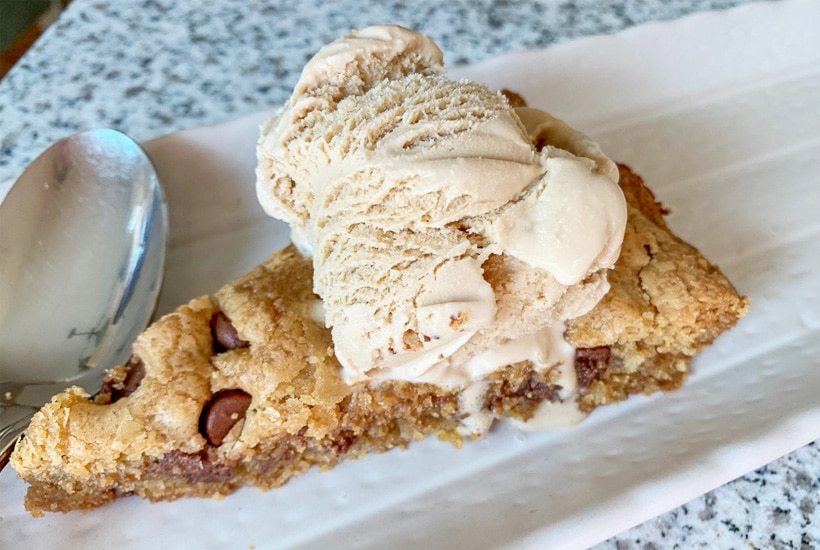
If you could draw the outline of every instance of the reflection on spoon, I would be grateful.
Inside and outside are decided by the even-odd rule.
[[[14,185],[0,207],[0,468],[4,464],[17,438],[27,425],[32,414],[55,393],[75,384],[91,389],[99,386],[103,371],[127,360],[132,340],[145,328],[151,316],[161,284],[167,238],[168,224],[165,200],[153,166],[143,150],[127,136],[112,130],[102,129],[77,134],[57,142],[30,165]]]

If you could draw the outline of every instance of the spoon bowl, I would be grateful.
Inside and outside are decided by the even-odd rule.
[[[127,360],[134,337],[145,328],[152,315],[161,284],[168,230],[167,210],[161,187],[150,159],[134,141],[115,130],[101,129],[73,135],[54,144],[27,168],[0,205],[0,465],[33,413],[54,394],[76,383],[90,390],[100,387],[103,371]]]

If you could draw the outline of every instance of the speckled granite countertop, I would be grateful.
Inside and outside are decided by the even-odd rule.
[[[353,0],[330,2],[315,0],[223,0],[218,2],[159,0],[76,0],[0,84],[0,181],[13,179],[42,150],[57,139],[78,130],[113,126],[140,140],[190,127],[220,122],[282,102],[288,96],[303,64],[320,46],[355,28],[378,22],[396,22],[432,35],[446,53],[449,65],[470,63],[511,51],[544,47],[581,36],[610,33],[649,21],[674,19],[696,11],[730,8],[743,0],[638,0],[599,2],[592,0],[509,2],[504,1],[386,2],[364,6]],[[815,442],[739,479],[600,544],[598,548],[814,548],[820,545],[820,505],[816,504],[820,483],[820,446]]]

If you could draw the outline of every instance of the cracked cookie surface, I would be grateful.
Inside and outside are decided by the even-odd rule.
[[[709,345],[717,335],[730,328],[745,314],[749,306],[748,298],[740,297],[727,278],[692,246],[675,236],[667,227],[663,217],[667,212],[656,200],[641,178],[624,165],[619,165],[620,183],[628,202],[628,222],[620,258],[608,277],[611,289],[596,307],[585,315],[568,323],[567,337],[578,349],[608,349],[607,354],[583,361],[588,368],[580,401],[583,408],[587,409],[625,399],[630,394],[675,390],[684,382],[691,357]]]

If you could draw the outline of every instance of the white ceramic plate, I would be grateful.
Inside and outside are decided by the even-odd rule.
[[[691,381],[678,393],[641,398],[596,411],[587,421],[572,429],[528,434],[503,426],[459,451],[436,441],[342,465],[328,473],[311,472],[274,492],[245,489],[222,501],[188,500],[153,505],[136,498],[123,499],[86,515],[76,513],[32,519],[23,510],[24,485],[8,470],[0,474],[0,548],[143,548],[223,548],[341,547],[348,548],[493,547],[578,548],[594,543],[675,506],[820,437],[820,250],[817,245],[820,234],[820,35],[816,32],[820,3],[794,0],[782,3],[753,4],[727,13],[700,14],[671,23],[649,25],[611,36],[580,40],[541,51],[506,56],[453,72],[520,91],[533,105],[547,109],[592,134],[613,158],[631,164],[675,212],[670,225],[718,264],[753,302],[749,317],[697,360]],[[195,295],[209,291],[252,266],[287,241],[287,229],[261,215],[253,193],[254,144],[262,113],[223,125],[184,132],[146,143],[164,182],[170,203],[172,235],[168,269],[160,309],[164,312]]]

